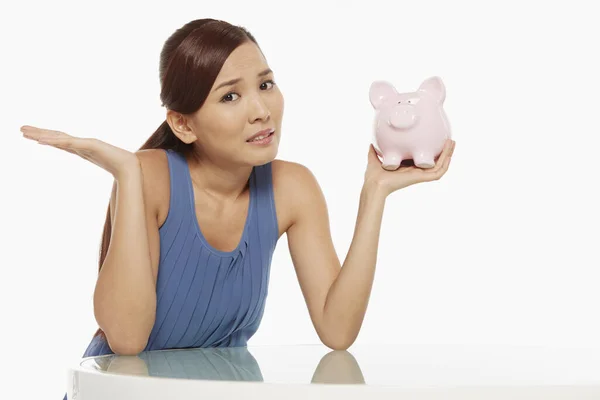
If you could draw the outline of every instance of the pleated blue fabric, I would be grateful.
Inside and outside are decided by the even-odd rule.
[[[156,289],[157,301],[156,318],[145,351],[167,349],[209,347],[231,347],[246,346],[248,341],[258,329],[264,312],[268,289],[272,257],[278,238],[278,228],[273,191],[271,163],[254,167],[249,180],[250,199],[247,217],[242,236],[236,248],[231,251],[221,251],[212,247],[204,237],[196,218],[193,188],[189,167],[183,155],[171,150],[166,150],[170,174],[170,203],[168,215],[160,230],[160,258]],[[88,357],[113,353],[105,339],[95,335],[82,357]]]

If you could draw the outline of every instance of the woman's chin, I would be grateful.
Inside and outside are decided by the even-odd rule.
[[[266,164],[273,161],[276,158],[277,154],[277,148],[274,148],[274,149],[266,154],[259,156],[261,157],[256,157],[254,163],[253,161],[253,165],[258,166]]]
[[[257,146],[253,148],[246,152],[251,160],[252,160],[252,164],[257,166],[266,164],[274,160],[278,153],[278,142],[277,138],[273,138],[275,139],[269,145],[265,146]]]

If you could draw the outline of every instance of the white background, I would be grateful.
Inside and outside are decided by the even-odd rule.
[[[2,135],[1,163],[2,261],[0,288],[2,365],[8,382],[2,388],[15,396],[26,387],[30,398],[63,398],[66,368],[81,356],[97,327],[92,306],[100,239],[112,182],[110,174],[74,155],[24,139],[18,127],[27,124],[100,139],[135,152],[165,118],[159,99],[158,61],[161,47],[170,34],[191,19],[211,17],[246,26],[258,39],[287,102],[279,158],[306,164],[318,178],[328,202],[334,243],[342,262],[352,238],[373,118],[367,91],[372,80],[389,80],[401,91],[414,91],[427,76],[440,75],[447,87],[446,109],[457,145],[450,170],[441,181],[413,186],[390,195],[386,204],[375,282],[367,314],[357,343],[470,343],[600,347],[600,290],[598,159],[600,126],[598,115],[600,89],[598,47],[600,28],[592,2],[492,2],[368,1],[268,2],[230,1],[113,2],[13,2],[0,8]],[[272,264],[270,292],[262,325],[249,344],[318,343],[296,279],[284,236],[279,243]],[[37,380],[34,386],[23,374],[23,368],[32,368]]]

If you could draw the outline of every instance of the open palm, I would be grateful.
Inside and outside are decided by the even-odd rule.
[[[81,138],[69,135],[63,132],[27,126],[20,127],[24,137],[28,139],[37,141],[40,144],[49,145],[79,156],[84,159],[94,163],[109,172],[116,178],[134,169],[139,167],[139,160],[135,154],[123,149],[94,138]]]
[[[454,141],[448,139],[446,142],[442,151],[438,158],[434,167],[429,169],[424,169],[414,166],[400,166],[396,171],[389,171],[384,169],[373,145],[371,144],[369,150],[367,169],[365,173],[365,182],[375,182],[386,190],[387,194],[391,193],[402,188],[422,182],[438,180],[445,174],[448,169],[451,160],[455,145]]]

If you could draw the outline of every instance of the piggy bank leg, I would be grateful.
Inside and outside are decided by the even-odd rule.
[[[416,167],[427,169],[432,168],[435,166],[435,161],[434,157],[432,153],[424,152],[415,152],[413,156],[413,160]]]
[[[383,157],[382,166],[384,169],[392,171],[398,169],[402,161],[402,158],[396,153],[390,153],[384,152]]]

